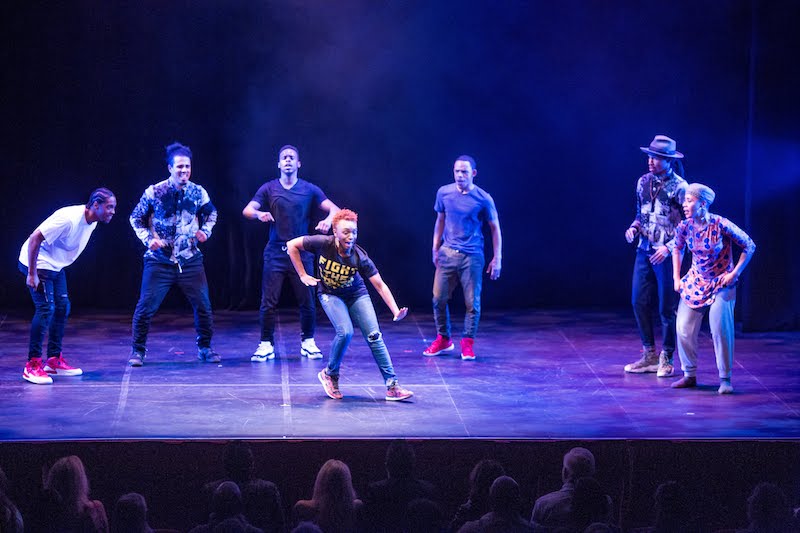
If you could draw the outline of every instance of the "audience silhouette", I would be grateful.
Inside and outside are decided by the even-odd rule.
[[[285,516],[280,492],[277,486],[272,482],[258,478],[255,474],[255,463],[252,451],[246,443],[239,441],[233,441],[226,444],[223,454],[223,462],[225,477],[205,484],[203,490],[210,507],[211,500],[215,490],[225,481],[232,481],[237,484],[240,490],[243,504],[243,513],[250,524],[261,529],[266,533],[279,533],[285,531]]]
[[[435,491],[432,483],[416,478],[415,473],[416,462],[414,451],[408,442],[404,440],[394,440],[388,446],[385,463],[387,478],[370,484],[364,494],[364,499],[367,527],[373,531],[388,532],[406,531],[410,516],[407,509],[409,503],[414,500],[419,499],[435,500]]]
[[[480,519],[468,522],[459,529],[459,533],[476,533],[480,532],[491,533],[524,533],[533,531],[533,527],[521,516],[521,499],[519,486],[513,478],[506,476],[500,476],[491,485],[489,498],[491,511],[484,515]]]
[[[344,462],[338,460],[330,459],[322,466],[317,474],[313,490],[312,500],[299,500],[294,506],[293,511],[294,523],[305,521],[313,522],[325,532],[343,531],[347,532],[359,530],[363,508],[363,502],[359,500],[353,487],[350,469]]]
[[[57,460],[45,475],[44,486],[44,503],[39,516],[44,519],[44,523],[28,528],[32,531],[43,531],[63,533],[72,532],[89,533],[109,533],[109,525],[104,505],[101,501],[89,499],[90,487],[83,463],[77,456],[68,456]]]

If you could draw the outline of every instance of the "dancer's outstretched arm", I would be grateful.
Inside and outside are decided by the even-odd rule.
[[[387,284],[381,278],[380,274],[376,274],[368,278],[392,313],[394,322],[401,320],[407,315],[408,309],[407,307],[399,308],[391,291]]]

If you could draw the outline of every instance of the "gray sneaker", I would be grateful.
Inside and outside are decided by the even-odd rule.
[[[659,356],[659,361],[657,373],[657,377],[670,377],[674,375],[674,367],[672,363],[672,358],[665,352],[663,350]]]
[[[132,367],[139,367],[143,366],[143,362],[145,357],[145,354],[137,351],[133,351],[129,359],[128,364]]]
[[[214,350],[210,348],[198,348],[198,358],[200,361],[212,363],[221,363],[221,358]]]
[[[647,349],[643,349],[641,358],[635,362],[625,365],[624,370],[629,373],[653,373],[658,371],[659,363],[659,357],[656,355],[654,347]]]

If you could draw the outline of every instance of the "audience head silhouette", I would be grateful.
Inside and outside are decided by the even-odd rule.
[[[234,441],[227,444],[225,448],[223,461],[226,474],[230,479],[238,483],[242,483],[251,479],[253,475],[254,467],[254,458],[251,449],[247,444],[238,441]]]
[[[243,507],[242,499],[240,490],[237,484],[231,481],[227,481],[220,484],[213,494],[212,501],[212,513],[215,519],[220,521],[230,517],[234,517],[242,513]]]
[[[784,493],[776,484],[763,482],[755,487],[748,499],[748,518],[750,522],[749,531],[788,531],[792,520],[792,510]]]
[[[499,477],[505,475],[504,467],[498,462],[490,459],[485,459],[477,463],[472,470],[469,477],[470,489],[469,499],[474,502],[487,501],[490,489],[494,481]]]
[[[573,482],[582,477],[592,477],[595,473],[595,459],[592,453],[588,449],[581,447],[575,447],[565,454],[563,461],[562,478],[565,482],[569,481]]]
[[[147,508],[145,499],[141,494],[135,493],[129,493],[120,497],[117,501],[113,510],[112,523],[114,533],[146,533],[152,531],[149,526],[147,520]]]
[[[415,467],[415,455],[413,450],[408,442],[402,439],[392,440],[387,450],[386,457],[386,470],[390,478],[407,478],[413,476]]]
[[[491,509],[496,513],[507,515],[508,514],[514,514],[519,512],[521,507],[521,499],[519,486],[515,480],[508,476],[500,476],[492,483],[490,491],[490,501]]]

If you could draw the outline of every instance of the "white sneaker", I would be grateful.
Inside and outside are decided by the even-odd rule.
[[[317,346],[313,338],[307,338],[302,341],[301,346],[301,355],[310,359],[322,359],[323,355],[321,351]]]
[[[270,341],[261,341],[258,346],[257,350],[256,350],[251,358],[251,362],[265,362],[275,358],[274,348]]]

